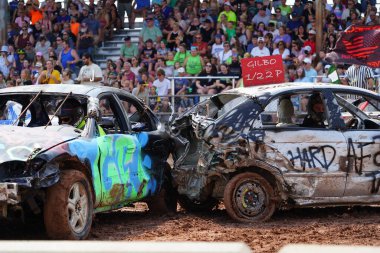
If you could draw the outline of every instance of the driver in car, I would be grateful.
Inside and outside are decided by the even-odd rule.
[[[83,109],[81,105],[77,100],[73,98],[70,98],[65,101],[64,102],[62,106],[58,112],[57,115],[59,119],[59,123],[60,125],[65,124],[74,126],[74,127],[82,130],[84,128],[86,121],[86,117],[84,117],[84,113]],[[106,135],[105,131],[98,124],[98,129],[100,137],[101,136]]]
[[[324,128],[326,127],[324,123],[325,119],[324,106],[322,99],[318,93],[313,93],[309,98],[308,104],[307,105],[308,115],[305,117],[303,122],[301,126],[303,127],[320,128]]]

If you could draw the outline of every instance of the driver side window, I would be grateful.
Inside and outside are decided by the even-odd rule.
[[[306,93],[288,94],[283,94],[272,99],[267,105],[264,110],[260,115],[261,120],[263,127],[275,127],[277,128],[290,127],[325,128],[328,126],[327,119],[326,107],[323,101],[322,96],[319,92],[304,92]]]
[[[144,108],[135,101],[133,99],[118,95],[119,98],[131,125],[132,130],[137,132],[146,131],[150,131],[154,130],[152,124],[151,120],[149,116],[146,108]]]
[[[106,96],[99,99],[99,104],[101,115],[98,123],[107,134],[120,134],[125,132],[124,129],[123,123],[121,121],[120,113],[121,113],[119,108],[116,102],[113,98],[112,96]]]
[[[369,98],[355,94],[341,93],[337,93],[335,94],[340,110],[342,119],[343,119],[345,124],[348,129],[379,129],[380,127],[375,121],[371,120],[371,118],[377,119],[380,114],[379,105],[379,101]]]

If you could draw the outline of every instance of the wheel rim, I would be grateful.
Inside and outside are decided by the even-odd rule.
[[[260,214],[264,211],[266,207],[267,197],[266,193],[263,187],[259,184],[253,181],[247,181],[239,185],[235,192],[235,202],[237,207],[239,211],[243,216],[250,217],[254,217]]]
[[[85,229],[89,213],[88,206],[88,196],[85,188],[82,183],[77,182],[71,187],[68,199],[68,210],[69,224],[71,228],[74,232],[79,233]]]

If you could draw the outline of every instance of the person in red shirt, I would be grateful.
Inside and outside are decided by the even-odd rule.
[[[208,46],[207,42],[204,42],[201,33],[196,33],[194,36],[194,40],[195,40],[192,45],[193,46],[198,48],[198,51],[199,53],[202,57],[207,55]]]
[[[308,35],[309,33],[308,39],[305,41],[304,46],[304,47],[309,46],[311,47],[310,55],[313,55],[316,51],[316,41],[315,43],[316,35],[316,31],[311,29],[310,31],[309,29]]]

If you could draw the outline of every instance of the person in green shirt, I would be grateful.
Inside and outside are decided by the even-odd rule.
[[[232,43],[231,42],[231,39],[235,37],[236,35],[236,30],[234,26],[234,23],[230,21],[227,23],[227,27],[226,32],[228,42]]]
[[[142,28],[139,39],[141,48],[145,42],[150,39],[155,43],[159,44],[161,41],[163,34],[162,36],[162,31],[158,27],[154,25],[154,21],[153,18],[149,17],[148,16],[145,20],[147,25]]]
[[[120,51],[120,57],[124,62],[129,61],[134,57],[137,57],[138,55],[138,47],[134,44],[131,43],[131,38],[130,36],[126,36],[128,37],[124,38],[125,44],[122,45]]]
[[[190,55],[186,58],[183,64],[184,65],[186,69],[186,73],[193,76],[196,76],[202,71],[204,64],[203,58],[199,55],[198,48],[194,46],[192,46]]]
[[[174,53],[171,51],[168,52],[166,63],[165,61],[166,66],[174,66],[175,62],[174,57]]]
[[[281,0],[281,5],[279,5],[278,9],[279,7],[281,11],[281,15],[286,17],[289,18],[289,16],[292,12],[292,10],[290,6],[286,5],[286,0]]]
[[[179,46],[179,50],[175,55],[174,60],[175,64],[177,62],[179,62],[181,66],[185,66],[183,64],[185,59],[190,55],[188,51],[186,51],[186,43],[185,45],[184,43]]]
[[[218,19],[217,21],[220,22],[221,20],[221,15],[226,15],[228,23],[229,22],[233,22],[234,26],[236,25],[237,19],[235,12],[234,13],[231,9],[231,5],[230,2],[225,2],[224,5],[224,11],[223,11],[219,14]]]

